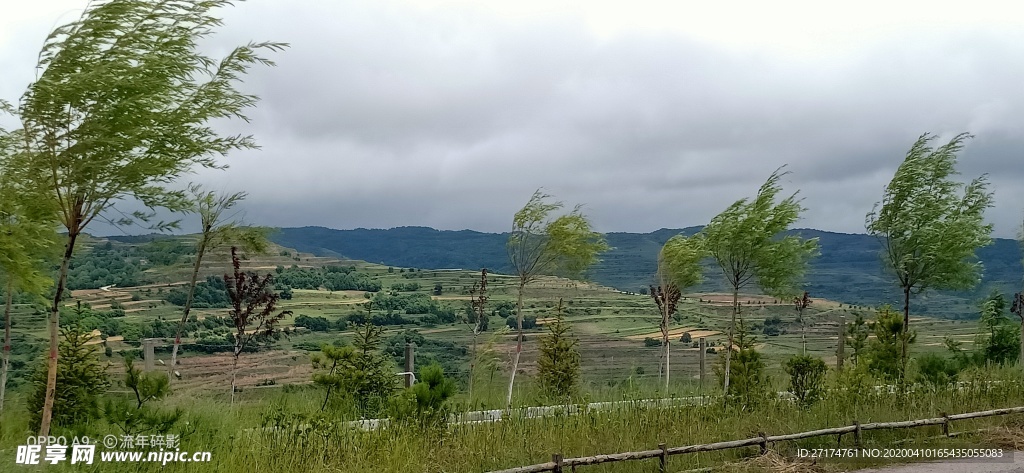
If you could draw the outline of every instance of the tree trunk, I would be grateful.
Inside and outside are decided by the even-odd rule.
[[[194,298],[198,275],[207,244],[207,239],[205,235],[202,235],[199,247],[198,246],[196,259],[191,277],[189,290],[183,311],[182,317],[178,325],[172,351],[169,369],[170,374],[173,374],[176,364],[177,355],[181,341],[181,335],[184,325],[187,321]]]
[[[1021,327],[1020,332],[1021,330],[1020,345],[1020,357],[1017,363],[1024,364],[1024,317],[1022,317],[1021,322]]]
[[[907,364],[908,358],[908,349],[909,319],[910,287],[904,287],[904,306],[903,310],[904,316],[904,323],[902,327],[901,340],[901,368],[900,377],[902,382]]]
[[[806,356],[806,325],[804,317],[804,310],[802,307],[799,311],[800,320],[801,324],[801,331],[802,351],[802,355]]]
[[[521,354],[523,341],[523,294],[525,286],[525,282],[520,282],[518,290],[517,309],[517,325],[518,333],[516,350],[513,362],[506,402],[506,407],[511,408],[512,404],[512,398],[515,378]]]
[[[723,389],[725,393],[728,393],[730,382],[731,357],[737,316],[740,311],[738,297],[738,287],[733,287],[733,310],[728,335],[728,345],[726,348],[726,352]]]
[[[240,350],[237,346],[234,354],[234,358],[232,367],[231,378],[231,393],[230,402],[233,407],[235,395],[236,382],[237,368],[240,354]]]
[[[3,411],[9,366],[9,361],[11,349],[11,312],[13,301],[13,281],[9,278],[6,287],[6,295],[4,313],[4,333],[2,357],[2,362],[0,362],[0,413],[4,412]]]
[[[477,359],[477,342],[478,330],[480,322],[478,317],[477,325],[474,329],[473,338],[472,351],[471,355],[470,376],[468,390],[469,404],[471,408],[473,404],[473,390],[475,379],[475,366]]]
[[[662,335],[662,341],[664,348],[664,357],[665,363],[664,365],[665,381],[664,387],[666,394],[669,390],[670,366],[669,358],[670,354],[669,350],[668,319],[668,302],[667,300],[663,302],[661,327]],[[664,291],[665,286],[663,282],[662,289]]]
[[[74,246],[79,233],[77,228],[69,229],[65,251],[56,283],[56,288],[54,296],[49,325],[50,350],[48,359],[47,382],[39,432],[39,436],[48,436],[49,434],[56,388],[58,352],[59,318],[59,312],[61,305],[71,258],[73,254]]]

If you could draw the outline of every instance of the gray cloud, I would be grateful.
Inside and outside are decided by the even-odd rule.
[[[291,42],[292,48],[274,57],[279,67],[254,70],[243,87],[263,97],[251,124],[225,123],[225,131],[254,133],[263,149],[229,156],[227,172],[200,171],[196,178],[217,188],[247,190],[246,214],[249,221],[276,226],[320,225],[340,228],[424,225],[447,229],[507,230],[512,215],[538,186],[569,204],[581,202],[602,231],[638,231],[703,224],[732,201],[752,194],[773,169],[788,163],[787,191],[800,190],[808,211],[799,225],[835,231],[862,232],[864,219],[912,142],[925,130],[947,138],[966,130],[976,135],[962,155],[960,167],[966,179],[988,172],[998,203],[989,216],[1000,236],[1014,236],[1023,208],[1021,191],[1024,111],[1024,42],[1019,29],[898,29],[876,34],[865,30],[865,42],[822,55],[784,55],[774,49],[728,47],[678,33],[639,30],[612,36],[595,36],[581,19],[567,15],[512,20],[467,7],[422,9],[395,2],[278,2],[268,0],[245,2],[225,13],[227,28],[207,45],[213,52],[250,39]]]

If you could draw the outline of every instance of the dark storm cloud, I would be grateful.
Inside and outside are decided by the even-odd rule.
[[[638,231],[703,224],[734,200],[751,195],[775,168],[787,163],[786,192],[800,190],[808,210],[799,226],[860,233],[867,213],[909,147],[921,132],[930,131],[946,139],[963,130],[977,135],[960,157],[965,179],[989,172],[998,203],[990,215],[1000,236],[1012,236],[1020,219],[1024,110],[1024,42],[1021,34],[1008,29],[899,29],[877,34],[865,31],[865,42],[824,54],[784,54],[770,47],[735,48],[675,32],[634,30],[610,36],[596,36],[582,19],[564,14],[513,20],[468,7],[420,8],[396,2],[284,2],[267,0],[245,2],[225,13],[227,27],[207,46],[216,51],[244,41],[267,39],[292,43],[288,51],[274,56],[277,68],[254,70],[243,87],[263,97],[251,124],[226,123],[225,130],[255,134],[263,149],[229,156],[227,172],[201,172],[195,178],[216,188],[248,190],[246,213],[249,221],[276,226],[321,225],[338,228],[422,225],[451,229],[507,230],[513,214],[539,186],[569,204],[583,202],[600,231]]]

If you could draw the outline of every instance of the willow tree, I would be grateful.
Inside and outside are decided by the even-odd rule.
[[[246,197],[246,193],[242,192],[223,194],[205,190],[199,185],[194,184],[189,186],[189,194],[190,205],[186,212],[198,214],[201,225],[196,245],[196,253],[187,296],[181,318],[178,324],[174,341],[169,369],[173,372],[176,366],[177,355],[181,341],[181,334],[190,314],[200,269],[205,255],[209,252],[226,245],[239,245],[244,251],[263,252],[268,247],[267,235],[268,229],[261,227],[242,226],[225,213],[233,208]]]
[[[961,133],[942,146],[932,147],[935,137],[925,133],[917,139],[885,189],[882,200],[866,215],[866,230],[880,241],[882,260],[887,269],[895,275],[897,283],[903,293],[903,332],[909,331],[910,297],[929,289],[960,290],[972,288],[979,282],[982,267],[975,254],[977,249],[991,243],[991,225],[984,224],[984,211],[992,205],[992,193],[987,191],[988,183],[984,175],[964,184],[954,179],[958,173],[955,169],[957,154],[972,135]],[[901,350],[902,361],[906,364],[908,348],[905,335]]]
[[[658,256],[657,287],[651,287],[650,293],[659,309],[661,316],[660,328],[662,335],[662,339],[664,366],[664,389],[668,392],[670,377],[670,354],[669,319],[676,310],[683,289],[699,284],[702,280],[702,269],[700,263],[706,254],[703,247],[703,242],[700,237],[686,237],[678,234],[669,239],[661,249]]]
[[[593,231],[589,221],[578,204],[570,213],[556,217],[551,215],[563,207],[562,202],[548,202],[550,196],[537,189],[526,205],[514,215],[512,230],[507,243],[507,252],[512,267],[518,280],[516,313],[517,325],[517,343],[511,373],[506,405],[511,406],[515,377],[518,368],[523,342],[523,297],[526,286],[543,275],[561,275],[569,277],[579,277],[585,269],[597,262],[599,254],[609,248],[601,234]]]
[[[17,169],[11,166],[10,160],[19,150],[17,133],[9,133],[0,128],[0,281],[4,297],[4,327],[2,351],[0,362],[0,413],[3,409],[12,347],[11,342],[11,313],[16,292],[42,298],[44,293],[52,283],[49,265],[57,241],[56,224],[49,209],[39,204],[46,204],[45,199],[38,199],[38,189],[26,186],[24,176],[18,175]],[[4,103],[0,103],[0,108],[6,108]]]
[[[729,388],[732,351],[737,318],[740,314],[739,291],[751,285],[756,285],[763,292],[783,299],[794,295],[806,271],[807,261],[818,253],[817,239],[804,239],[796,235],[785,235],[804,209],[794,193],[778,202],[776,200],[782,189],[778,181],[789,172],[780,172],[781,168],[774,172],[760,188],[753,200],[740,199],[712,219],[699,234],[703,235],[706,250],[721,269],[724,279],[732,291],[732,313],[729,327],[723,380],[724,390]]]
[[[254,64],[273,64],[259,54],[283,49],[284,43],[251,43],[235,48],[219,60],[200,53],[198,46],[222,22],[211,13],[230,4],[229,0],[189,0],[170,2],[151,0],[103,0],[90,2],[79,18],[54,30],[46,39],[39,55],[36,79],[21,98],[18,109],[25,138],[19,164],[48,195],[67,234],[50,315],[50,347],[46,393],[39,434],[48,435],[57,376],[59,313],[69,265],[78,238],[94,219],[105,218],[117,200],[132,199],[150,209],[163,207],[175,211],[188,207],[184,192],[168,190],[167,185],[191,169],[218,167],[216,158],[235,150],[256,147],[251,136],[221,134],[210,125],[213,120],[236,118],[245,119],[244,111],[257,103],[257,97],[239,92],[235,86]],[[116,222],[147,221],[154,214],[139,211]],[[153,228],[166,228],[168,223],[154,221]]]

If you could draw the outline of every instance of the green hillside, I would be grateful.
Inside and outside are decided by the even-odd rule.
[[[504,246],[508,235],[470,231],[441,231],[424,227],[401,227],[390,229],[335,230],[322,227],[283,228],[272,237],[277,244],[324,256],[341,256],[388,265],[427,268],[452,268],[475,269],[486,267],[496,272],[510,272]],[[793,231],[807,237],[818,237],[821,245],[821,256],[812,261],[807,280],[807,289],[814,296],[860,305],[901,304],[901,295],[881,267],[878,252],[880,246],[875,238],[862,234],[846,234],[807,229]],[[650,284],[657,252],[670,237],[679,233],[694,234],[700,227],[690,227],[685,229],[663,229],[648,233],[609,232],[606,237],[613,249],[602,256],[602,262],[590,270],[589,278],[595,282],[626,291],[636,291]],[[978,255],[985,267],[983,282],[972,292],[927,292],[914,305],[924,313],[950,318],[974,317],[976,300],[993,289],[1012,294],[1019,285],[1023,274],[1019,246],[1015,240],[996,239],[993,245],[980,250]],[[717,291],[725,289],[716,281],[716,268],[708,267],[708,280],[700,291]]]

